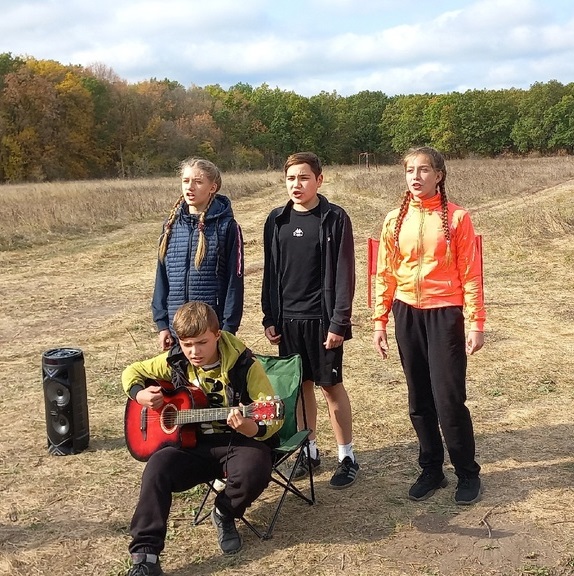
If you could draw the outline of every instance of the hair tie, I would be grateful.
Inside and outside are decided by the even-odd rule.
[[[199,232],[203,233],[205,228],[205,223],[203,221],[199,221],[198,224],[198,228]]]

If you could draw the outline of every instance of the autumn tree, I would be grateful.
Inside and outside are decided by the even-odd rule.
[[[42,180],[46,179],[51,167],[56,162],[55,146],[56,125],[58,121],[58,94],[54,86],[48,79],[36,74],[28,65],[19,67],[16,71],[7,73],[4,77],[0,114],[2,118],[1,162],[4,179],[9,181]]]
[[[339,132],[341,140],[341,156],[339,162],[344,163],[356,163],[359,153],[376,153],[379,158],[388,158],[391,148],[390,140],[386,138],[380,127],[383,117],[383,113],[390,100],[385,94],[379,91],[362,91],[342,99],[338,116]]]
[[[565,151],[570,154],[574,153],[574,84],[570,84],[568,89],[572,92],[562,97],[560,101],[550,108],[546,113],[544,118],[545,122],[551,129],[548,145],[549,149],[555,152],[561,151]]]
[[[421,95],[402,95],[392,98],[383,111],[382,118],[380,123],[381,137],[385,142],[389,142],[391,150],[395,153],[401,154],[411,147],[430,143],[430,136],[425,118],[425,110],[433,96],[427,94]]]
[[[550,150],[550,141],[553,129],[552,123],[548,121],[547,112],[561,101],[563,97],[568,95],[568,89],[558,81],[554,80],[547,83],[534,83],[529,90],[524,92],[518,102],[518,117],[511,132],[512,138],[519,152],[526,153],[532,151],[546,152]]]

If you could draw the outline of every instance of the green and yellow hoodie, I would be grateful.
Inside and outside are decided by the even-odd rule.
[[[447,245],[442,226],[442,214],[440,193],[421,201],[412,197],[399,234],[399,253],[395,255],[395,248],[393,236],[399,209],[392,210],[385,219],[380,239],[375,286],[375,305],[373,317],[376,329],[386,329],[389,314],[394,298],[416,308],[425,309],[453,306],[463,306],[471,330],[483,331],[485,319],[481,256],[477,250],[473,226],[468,211],[448,201],[448,221],[451,236],[450,257],[447,257]]]
[[[220,365],[204,369],[200,367],[195,368],[187,361],[181,362],[183,354],[174,361],[174,350],[167,351],[153,358],[136,362],[126,367],[122,374],[122,386],[126,394],[134,400],[138,392],[146,386],[146,380],[161,380],[170,382],[176,380],[174,372],[183,365],[188,385],[199,386],[208,397],[211,407],[227,407],[236,406],[240,402],[246,405],[252,402],[276,396],[261,363],[249,353],[245,362],[246,371],[237,369],[236,363],[243,360],[246,356],[243,352],[250,352],[239,338],[222,330],[218,345]],[[268,425],[260,424],[256,439],[267,440],[281,428],[281,421]],[[213,422],[202,426],[199,431],[206,434],[228,432],[232,430],[221,422]]]

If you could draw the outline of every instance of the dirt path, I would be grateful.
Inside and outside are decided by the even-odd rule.
[[[569,195],[574,188],[574,180],[570,180],[553,187],[538,191],[529,195],[521,195],[517,197],[502,201],[494,201],[487,203],[480,204],[480,210],[487,212],[492,216],[519,208],[531,207],[537,205],[548,205],[558,198],[563,197],[567,192]]]

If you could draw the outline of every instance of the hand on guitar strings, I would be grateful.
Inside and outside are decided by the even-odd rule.
[[[162,388],[158,385],[150,385],[145,388],[137,393],[136,397],[136,401],[141,405],[147,407],[151,409],[159,409],[164,403],[164,397],[162,393]]]

